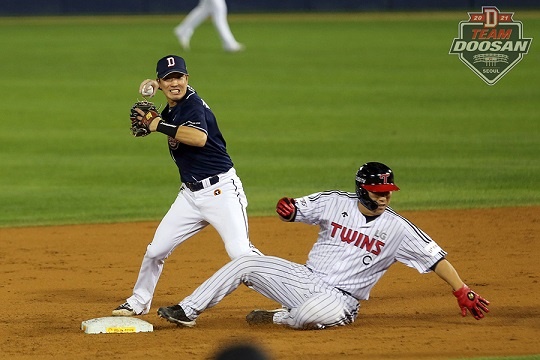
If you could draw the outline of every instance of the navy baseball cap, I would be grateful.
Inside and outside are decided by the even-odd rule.
[[[157,78],[163,78],[172,73],[177,72],[188,75],[187,66],[186,68],[185,60],[181,57],[174,55],[169,55],[160,59],[157,64],[156,68]]]

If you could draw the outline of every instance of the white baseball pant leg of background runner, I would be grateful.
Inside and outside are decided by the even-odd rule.
[[[243,283],[265,296],[285,306],[289,311],[284,313],[277,320],[274,316],[274,323],[288,326],[298,329],[316,329],[352,323],[358,314],[359,302],[354,298],[328,285],[315,275],[305,266],[272,256],[245,256],[228,263],[207,280],[190,295],[179,303],[189,318],[193,320],[206,309],[214,306]]]
[[[230,49],[237,47],[238,43],[235,39],[230,29],[227,18],[227,6],[225,0],[201,0],[198,4],[175,29],[176,34],[181,34],[189,40],[198,26],[210,16],[222,42],[223,48]]]
[[[210,224],[215,228],[222,238],[228,255],[232,259],[251,253],[262,255],[259,251],[249,243],[248,226],[246,209],[247,201],[242,184],[233,167],[226,173],[220,175],[220,182],[196,192],[191,191],[185,188],[180,191],[175,201],[160,223],[156,231],[152,242],[148,245],[132,295],[127,301],[131,305],[135,312],[145,314],[149,312],[156,285],[162,272],[165,259],[183,242]]]

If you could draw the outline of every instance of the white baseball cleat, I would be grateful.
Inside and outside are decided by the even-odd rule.
[[[235,53],[236,52],[240,52],[245,50],[245,46],[244,45],[240,43],[236,43],[236,44],[225,46],[224,45],[224,50],[227,52]]]
[[[139,315],[141,314],[137,314],[129,304],[130,303],[125,302],[112,311],[112,316],[134,316]]]

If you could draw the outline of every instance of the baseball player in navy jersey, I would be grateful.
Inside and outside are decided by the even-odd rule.
[[[152,89],[151,96],[160,88],[168,101],[160,115],[156,113],[156,118],[151,121],[149,130],[167,135],[170,154],[179,171],[182,184],[175,200],[157,228],[153,239],[146,250],[132,296],[111,313],[115,316],[129,316],[149,313],[156,285],[162,272],[165,259],[183,242],[210,224],[216,229],[223,241],[227,252],[232,260],[248,254],[261,254],[250,242],[248,233],[247,202],[242,183],[235,170],[226,149],[226,143],[219,129],[215,116],[209,107],[188,84],[188,73],[184,59],[174,55],[164,57],[157,62],[157,80],[145,79],[140,88],[141,93],[145,93],[148,88]],[[137,109],[141,117],[146,114],[141,110]]]
[[[451,286],[463,316],[469,311],[477,319],[483,318],[489,302],[470,289],[462,280],[454,268],[446,258],[446,252],[422,230],[388,206],[393,192],[398,190],[392,170],[385,165],[377,162],[369,162],[360,167],[356,175],[356,193],[337,191],[326,191],[294,199],[286,197],[278,201],[276,210],[282,220],[300,222],[320,226],[318,237],[308,256],[306,264],[299,264],[272,256],[246,256],[232,261],[219,270],[177,305],[159,308],[158,315],[175,324],[191,327],[202,312],[216,304],[241,284],[249,286],[263,295],[275,301],[283,307],[273,310],[254,310],[245,318],[249,324],[278,324],[297,329],[321,329],[334,326],[350,324],[356,319],[361,301],[369,299],[370,291],[391,265],[398,261],[424,274],[432,271]]]

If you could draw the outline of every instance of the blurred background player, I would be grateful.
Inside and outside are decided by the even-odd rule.
[[[198,4],[184,19],[174,30],[174,32],[184,50],[189,50],[191,37],[198,26],[210,16],[214,25],[218,33],[224,50],[228,52],[238,52],[245,49],[244,45],[236,41],[230,29],[227,18],[227,6],[225,0],[200,0]]]

